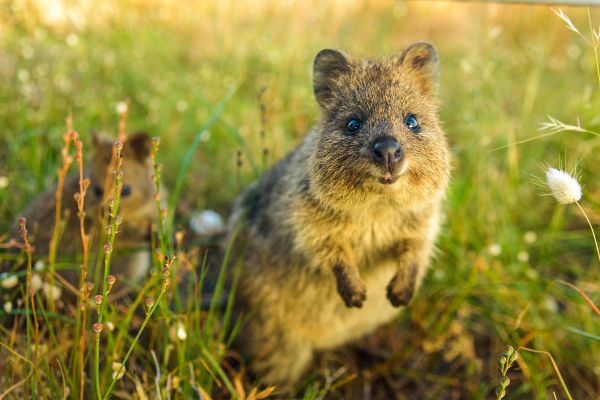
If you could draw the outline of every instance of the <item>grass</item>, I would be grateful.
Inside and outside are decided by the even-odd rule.
[[[387,352],[385,361],[363,362],[351,346],[322,355],[297,396],[301,398],[399,398],[490,399],[500,383],[497,360],[507,345],[549,354],[549,358],[524,350],[508,373],[507,399],[567,398],[562,382],[574,398],[596,398],[600,393],[600,318],[589,305],[600,303],[599,263],[587,221],[576,207],[557,205],[532,183],[531,175],[543,175],[539,163],[557,164],[562,157],[570,167],[577,160],[585,194],[580,204],[596,229],[600,222],[600,181],[595,157],[600,146],[600,98],[596,62],[597,38],[590,39],[586,26],[600,22],[596,9],[570,8],[563,10],[592,47],[547,7],[537,6],[418,2],[381,3],[345,1],[317,2],[198,2],[182,4],[162,0],[117,2],[110,0],[94,6],[72,5],[64,16],[43,2],[9,2],[0,5],[0,77],[5,84],[0,85],[0,176],[8,177],[8,186],[0,191],[0,232],[6,232],[29,201],[55,181],[61,166],[65,117],[70,114],[86,150],[91,129],[110,130],[116,138],[119,122],[116,103],[129,99],[128,126],[160,137],[161,180],[173,195],[167,203],[166,233],[186,232],[191,212],[209,207],[226,215],[237,192],[295,146],[318,116],[311,86],[310,66],[315,53],[323,47],[339,47],[355,54],[375,56],[397,53],[405,44],[424,39],[436,44],[441,60],[441,116],[454,153],[452,180],[438,254],[419,296],[393,326],[383,327],[358,345]],[[161,294],[161,274],[152,275],[130,301],[105,301],[97,377],[103,396],[114,380],[113,397],[187,398],[194,396],[257,398],[270,395],[230,365],[228,326],[236,325],[214,305],[207,311],[200,303],[207,266],[192,234],[185,234],[179,246],[168,233],[158,238],[163,256],[176,256],[170,289]],[[78,349],[77,319],[23,306],[13,317],[39,321],[39,344],[31,351],[26,340],[36,340],[31,325],[27,337],[9,327],[0,328],[0,393],[12,390],[10,396],[62,397],[79,398],[79,365],[86,370],[85,395],[96,393],[92,377],[94,332],[88,320],[84,359],[67,356]],[[122,362],[131,348],[123,379],[112,380],[112,362]],[[147,296],[156,299],[149,320],[133,311],[142,309]],[[188,284],[193,298],[179,298],[177,288]],[[176,336],[180,323],[187,335],[184,341]],[[584,298],[563,280],[588,295]],[[36,293],[34,305],[45,305]],[[195,278],[182,281],[185,272]]]

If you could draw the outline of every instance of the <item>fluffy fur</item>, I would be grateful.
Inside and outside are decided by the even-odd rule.
[[[246,190],[238,199],[230,223],[232,233],[239,226],[239,250],[243,263],[237,298],[237,311],[252,314],[237,337],[236,348],[251,359],[254,372],[266,383],[288,387],[298,380],[309,364],[315,351],[329,349],[361,337],[398,315],[400,306],[408,304],[421,283],[431,256],[440,223],[440,209],[449,177],[449,158],[448,145],[437,118],[437,57],[434,47],[425,43],[416,43],[399,55],[377,62],[352,58],[337,50],[323,50],[315,57],[313,87],[321,112],[321,118],[298,147]],[[399,142],[403,156],[399,162],[391,166],[374,162],[372,145],[381,137],[390,137]],[[349,119],[354,117],[363,122],[360,131],[350,136],[345,130]],[[409,114],[415,114],[421,129],[419,133],[412,132],[404,123]]]

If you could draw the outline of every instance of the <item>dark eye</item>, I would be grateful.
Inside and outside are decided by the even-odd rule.
[[[352,135],[356,134],[361,128],[362,127],[362,123],[359,118],[354,117],[352,118],[351,118],[347,121],[345,130],[345,134]]]
[[[103,190],[101,186],[97,184],[93,184],[92,187],[93,192],[96,197],[98,198],[102,198],[103,196]]]
[[[131,187],[128,185],[123,185],[121,192],[121,197],[126,197],[130,195],[131,193]]]
[[[413,132],[418,134],[421,130],[421,128],[418,123],[416,116],[413,114],[408,114],[404,121],[405,125]]]

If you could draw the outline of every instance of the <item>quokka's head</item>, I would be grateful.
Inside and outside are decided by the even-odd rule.
[[[154,200],[155,187],[152,177],[154,173],[150,156],[151,146],[151,139],[147,133],[136,133],[128,137],[123,144],[122,152],[123,160],[122,165],[123,177],[119,208],[119,213],[126,222],[150,222],[157,216],[156,204]],[[93,134],[93,146],[90,175],[90,186],[87,192],[93,202],[103,202],[112,196],[113,192],[113,147],[115,140],[99,134]]]
[[[411,202],[437,197],[443,193],[449,176],[449,159],[447,142],[437,119],[437,82],[438,58],[434,47],[427,43],[418,43],[409,47],[399,55],[377,62],[352,58],[339,51],[328,49],[320,51],[314,60],[313,73],[314,92],[321,111],[321,118],[317,128],[311,162],[311,178],[315,183],[317,194],[339,203],[365,201],[373,198],[373,194],[392,195],[396,199]]]

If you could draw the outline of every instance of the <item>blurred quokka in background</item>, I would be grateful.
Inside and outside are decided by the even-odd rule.
[[[449,148],[437,116],[438,57],[434,47],[427,43],[416,43],[398,55],[377,62],[353,58],[339,51],[327,49],[318,53],[313,64],[313,87],[322,117],[299,146],[256,182],[249,186],[237,200],[230,222],[231,233],[238,229],[239,254],[243,261],[236,305],[239,312],[252,314],[237,336],[236,349],[251,360],[251,368],[264,383],[288,387],[294,384],[308,367],[315,351],[333,348],[365,335],[398,315],[400,306],[407,305],[420,286],[433,252],[440,223],[440,211],[449,179]]]
[[[136,281],[145,275],[151,263],[150,243],[151,225],[159,216],[154,198],[155,188],[152,177],[154,173],[150,157],[151,139],[146,133],[137,133],[129,137],[123,144],[123,182],[118,212],[123,221],[116,236],[112,256],[111,273],[128,281]],[[99,134],[93,134],[93,141],[89,163],[84,163],[85,175],[90,181],[85,198],[85,229],[89,237],[90,265],[88,274],[93,278],[94,271],[93,266],[102,264],[99,259],[103,258],[102,246],[100,242],[105,224],[106,203],[112,192],[112,171],[113,145],[115,140]],[[62,215],[64,225],[56,250],[57,272],[77,287],[79,283],[79,271],[82,254],[82,247],[77,205],[74,197],[79,191],[79,174],[76,173],[65,178],[62,195]],[[33,200],[29,206],[17,215],[26,218],[29,240],[34,248],[34,260],[47,260],[55,222],[56,193],[57,185],[55,184]],[[20,240],[19,225],[15,220],[10,236]],[[26,268],[17,264],[16,268]]]

